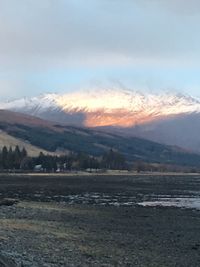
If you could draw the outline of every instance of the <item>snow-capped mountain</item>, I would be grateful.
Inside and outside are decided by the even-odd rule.
[[[128,90],[113,89],[107,90],[101,89],[103,90],[83,91],[69,93],[61,95],[57,94],[46,94],[31,98],[24,98],[8,102],[0,103],[0,108],[24,113],[61,123],[71,123],[76,125],[79,124],[90,127],[105,126],[110,126],[129,127],[154,120],[160,118],[183,114],[188,114],[196,112],[200,113],[200,100],[187,95],[166,93],[162,94],[143,94],[139,92],[135,92]]]
[[[56,124],[66,124],[78,126],[93,127],[99,127],[103,130],[110,131],[124,135],[138,136],[158,142],[180,146],[200,152],[200,99],[192,97],[188,95],[168,93],[158,94],[147,94],[135,91],[120,89],[101,89],[89,91],[85,90],[64,94],[46,94],[31,98],[26,98],[0,103],[0,109],[15,111],[27,114],[52,121]]]

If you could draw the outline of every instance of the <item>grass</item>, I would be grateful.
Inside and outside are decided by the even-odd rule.
[[[39,147],[35,146],[34,146],[28,143],[21,139],[13,137],[14,136],[9,135],[5,132],[1,131],[0,134],[0,147],[2,148],[4,146],[10,147],[10,146],[14,148],[18,145],[21,149],[22,148],[24,147],[28,152],[29,156],[30,156],[34,157],[39,155],[40,152],[43,152],[45,154],[51,154],[51,153]]]
[[[46,221],[36,220],[15,219],[0,219],[0,221],[1,229],[13,231],[24,231],[31,232],[44,235],[48,235],[49,237],[52,235],[57,238],[60,238],[65,239],[69,241],[70,239],[72,240],[79,239],[80,237],[81,231],[77,229],[72,229],[66,225],[64,227],[60,224],[57,222]]]

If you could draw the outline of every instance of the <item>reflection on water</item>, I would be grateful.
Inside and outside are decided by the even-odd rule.
[[[182,197],[161,197],[155,200],[145,201],[137,203],[138,205],[143,206],[149,206],[154,207],[159,206],[168,207],[172,207],[189,208],[200,209],[200,197],[197,197],[186,196]]]
[[[121,193],[114,193],[114,194],[94,192],[88,192],[79,194],[59,195],[49,195],[42,191],[37,191],[32,195],[28,194],[23,196],[29,198],[36,200],[43,201],[54,201],[66,203],[71,205],[76,204],[98,205],[103,206],[117,206],[115,207],[124,206],[129,207],[138,205],[146,207],[172,207],[187,208],[200,209],[200,192],[192,191],[187,191],[187,195],[183,190],[180,195],[162,195],[152,194],[148,195],[144,194],[139,194],[133,195],[125,193],[127,192]],[[19,197],[17,194],[15,197]]]

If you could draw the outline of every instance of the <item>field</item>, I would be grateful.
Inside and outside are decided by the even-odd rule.
[[[161,196],[189,198],[194,197],[198,199],[200,192],[200,175],[194,175],[98,175],[78,176],[46,175],[2,175],[0,177],[0,193],[2,198],[10,198],[19,199],[18,203],[12,206],[0,206],[0,249],[3,256],[15,260],[18,266],[38,266],[42,267],[71,266],[112,266],[169,267],[173,266],[194,267],[200,266],[200,211],[196,209],[189,209],[173,207],[144,207],[137,204],[146,201],[154,200]]]

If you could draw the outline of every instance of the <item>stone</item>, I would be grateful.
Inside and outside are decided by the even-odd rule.
[[[17,266],[13,260],[9,259],[2,255],[0,255],[0,267],[17,267]]]

